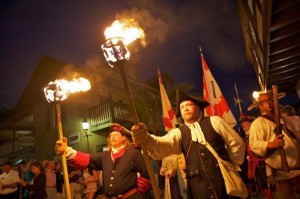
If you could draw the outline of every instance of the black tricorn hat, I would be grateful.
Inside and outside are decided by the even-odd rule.
[[[114,131],[116,131],[120,132],[123,136],[130,137],[131,137],[132,133],[131,135],[131,132],[124,127],[117,123],[111,123],[110,126],[110,132],[109,134]]]
[[[202,109],[203,109],[209,106],[210,104],[209,102],[193,96],[189,95],[186,93],[178,89],[176,91],[176,100],[177,104],[176,113],[176,117],[180,117],[181,116],[180,109],[180,105],[183,101],[187,101],[188,100],[192,101]]]

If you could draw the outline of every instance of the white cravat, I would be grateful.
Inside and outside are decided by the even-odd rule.
[[[186,125],[190,128],[191,132],[192,139],[194,142],[198,142],[198,143],[206,145],[206,140],[204,136],[203,132],[198,122],[195,122],[191,124],[187,124],[186,122]]]
[[[118,152],[122,150],[125,146],[123,144],[122,146],[118,148],[113,148],[112,146],[112,150],[111,148],[113,154]]]

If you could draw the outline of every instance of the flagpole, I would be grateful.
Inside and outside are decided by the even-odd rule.
[[[240,105],[240,100],[237,88],[236,84],[234,84],[237,97],[237,102],[239,107],[240,113],[242,113],[241,104]]]
[[[203,71],[203,78],[207,79],[206,78],[204,74],[206,73],[204,73],[203,60],[203,55],[201,46],[198,47],[199,49],[201,59],[201,63]],[[214,110],[213,103],[212,105],[210,100],[209,102],[210,103],[210,107],[204,108],[206,109],[210,108],[210,109],[212,113],[212,115],[215,115]],[[212,85],[212,89],[214,90],[214,85]],[[207,87],[210,85],[206,84]],[[207,111],[204,111],[204,115],[205,113]],[[206,114],[208,115],[207,112]]]

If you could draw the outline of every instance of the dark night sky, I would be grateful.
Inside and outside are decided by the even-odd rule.
[[[1,48],[0,61],[1,67],[0,90],[0,107],[14,108],[42,55],[47,55],[75,65],[82,66],[92,57],[99,56],[100,61],[104,62],[100,47],[104,39],[103,33],[105,28],[111,24],[116,18],[126,16],[135,17],[145,27],[145,33],[149,44],[144,48],[140,48],[136,53],[141,63],[141,78],[146,80],[157,75],[157,66],[163,72],[170,72],[174,78],[175,83],[190,83],[196,86],[195,90],[202,94],[202,70],[198,46],[202,47],[203,54],[210,69],[233,111],[237,113],[238,108],[231,97],[235,97],[234,82],[238,86],[240,97],[246,101],[242,106],[244,111],[250,103],[250,97],[253,90],[258,90],[258,85],[253,68],[246,59],[243,37],[235,1],[229,0],[216,1],[206,0],[189,0],[185,1],[175,0],[160,1],[156,0],[131,0],[127,1],[111,0],[106,2],[101,0],[95,1],[62,0],[64,1],[13,0],[9,1],[1,1],[0,20],[0,41]]]

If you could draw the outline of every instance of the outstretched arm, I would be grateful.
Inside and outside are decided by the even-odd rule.
[[[132,128],[133,141],[137,144],[139,145],[143,145],[147,150],[149,154],[153,159],[158,160],[172,154],[180,154],[181,152],[181,144],[180,146],[181,138],[181,133],[179,129],[177,128],[172,130],[167,134],[166,135],[161,137],[149,134],[145,125],[145,124],[141,123],[138,125],[134,125]]]
[[[90,158],[90,154],[85,153],[78,151],[77,151],[71,147],[68,147],[67,144],[67,138],[64,137],[62,140],[58,140],[56,143],[55,149],[57,154],[60,155],[64,153],[65,153],[66,157],[66,158],[71,166],[77,169],[83,170],[84,169],[89,165],[91,157]]]

